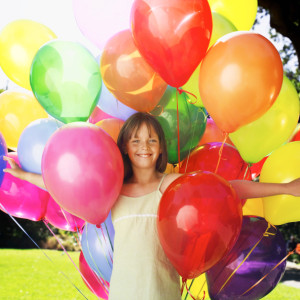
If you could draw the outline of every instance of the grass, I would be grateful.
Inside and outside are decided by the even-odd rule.
[[[62,271],[78,289],[84,294],[86,298],[93,300],[98,298],[92,294],[86,286],[77,270],[64,252],[51,250],[43,250],[53,263],[46,258],[42,251],[37,249],[28,250],[0,249],[0,299],[10,300],[15,299],[21,300],[36,299],[40,300],[55,299],[63,299],[67,300],[80,299],[85,299],[61,273]],[[263,300],[279,300],[300,299],[300,289],[289,287],[279,283],[276,288],[268,295]],[[79,252],[69,252],[72,259],[78,266]],[[207,296],[205,299],[208,300]]]
[[[41,300],[46,299],[85,299],[67,279],[60,273],[63,272],[78,289],[89,299],[99,299],[91,293],[86,286],[77,270],[71,261],[63,251],[43,250],[46,254],[53,262],[49,261],[40,249],[30,250],[0,249],[0,299],[16,299],[20,300],[35,299]],[[72,259],[78,267],[79,257],[79,252],[69,252]]]

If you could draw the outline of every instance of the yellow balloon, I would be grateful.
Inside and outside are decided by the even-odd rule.
[[[213,12],[212,14],[213,24],[213,28],[210,43],[208,48],[209,48],[220,38],[228,33],[235,31],[237,31],[236,27],[228,20],[224,17],[217,13]],[[193,94],[193,95],[191,95],[187,93],[188,98],[190,102],[199,107],[203,107],[203,105],[200,94],[199,89],[199,76],[201,63],[195,70],[185,85],[182,86],[182,89],[187,91]],[[193,96],[194,94],[196,98]]]
[[[286,183],[300,177],[300,141],[294,141],[286,144],[275,150],[267,159],[263,166],[260,177],[260,182]],[[263,198],[264,211],[265,219],[273,225],[279,225],[291,222],[296,222],[300,221],[300,197],[296,197],[289,195],[277,195]]]
[[[249,163],[255,163],[259,161],[283,144],[288,141],[297,125],[299,116],[299,98],[296,90],[294,86],[288,78],[284,76],[281,90],[274,104],[265,114],[255,121],[244,126],[229,135],[230,138],[244,160]]]
[[[175,173],[179,173],[179,168],[178,164],[174,165],[169,163],[167,163],[166,169],[164,173],[169,174]]]
[[[0,94],[0,131],[3,135],[6,142],[8,148],[16,150],[19,138],[25,127],[29,125],[33,121],[37,119],[43,118],[47,118],[48,116],[46,112],[34,97],[32,93],[24,93],[13,91],[6,91]]]
[[[206,295],[205,299],[208,299],[208,288],[207,286],[205,274],[201,274],[200,276],[194,279],[188,280],[187,281],[187,286],[190,292],[194,298],[198,299],[202,299],[203,297],[203,293],[205,290],[205,295]],[[185,288],[183,291],[181,299],[184,300],[192,300],[191,296],[190,296]]]
[[[32,61],[37,51],[42,45],[51,40],[56,38],[56,35],[47,27],[39,23],[29,20],[17,20],[6,25],[0,33],[0,65],[6,75],[13,81],[22,87],[31,90],[29,79]]]
[[[243,215],[246,216],[256,216],[265,218],[264,217],[263,202],[262,198],[254,198],[252,199],[248,199],[244,205],[243,208]]]
[[[222,15],[232,22],[238,30],[242,31],[246,30],[246,31],[251,29],[254,23],[256,17],[258,5],[258,0],[242,0],[244,1],[238,0],[208,0],[212,11],[216,12]]]

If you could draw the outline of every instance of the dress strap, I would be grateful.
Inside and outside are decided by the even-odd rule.
[[[160,188],[162,184],[164,179],[167,174],[163,174],[162,178],[161,179],[157,188],[157,190],[160,190]]]

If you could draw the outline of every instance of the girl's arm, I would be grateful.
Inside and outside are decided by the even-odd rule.
[[[3,159],[8,162],[11,168],[9,169],[10,168],[3,169],[3,173],[4,172],[8,173],[15,177],[29,182],[41,188],[46,189],[42,176],[42,175],[34,173],[24,171],[24,170],[20,168],[18,164],[16,163],[14,159],[4,156]]]
[[[255,182],[244,180],[234,180],[230,181],[231,186],[232,185],[240,199],[258,198],[277,195],[283,194],[287,194],[295,196],[300,197],[300,178],[292,181],[288,183],[269,183]],[[184,174],[172,173],[174,174],[168,174],[165,179],[161,187],[162,194],[166,189],[172,182]]]
[[[235,180],[229,181],[237,193],[238,197],[241,199],[257,198],[285,194],[291,195],[299,197],[300,195],[300,178],[292,181],[288,183],[269,183],[255,182],[244,180]]]

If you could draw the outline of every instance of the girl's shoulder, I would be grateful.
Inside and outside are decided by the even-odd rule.
[[[174,181],[178,178],[182,176],[184,174],[172,173],[170,174],[166,174],[165,178],[164,178],[160,188],[161,193],[164,193],[168,186]]]

